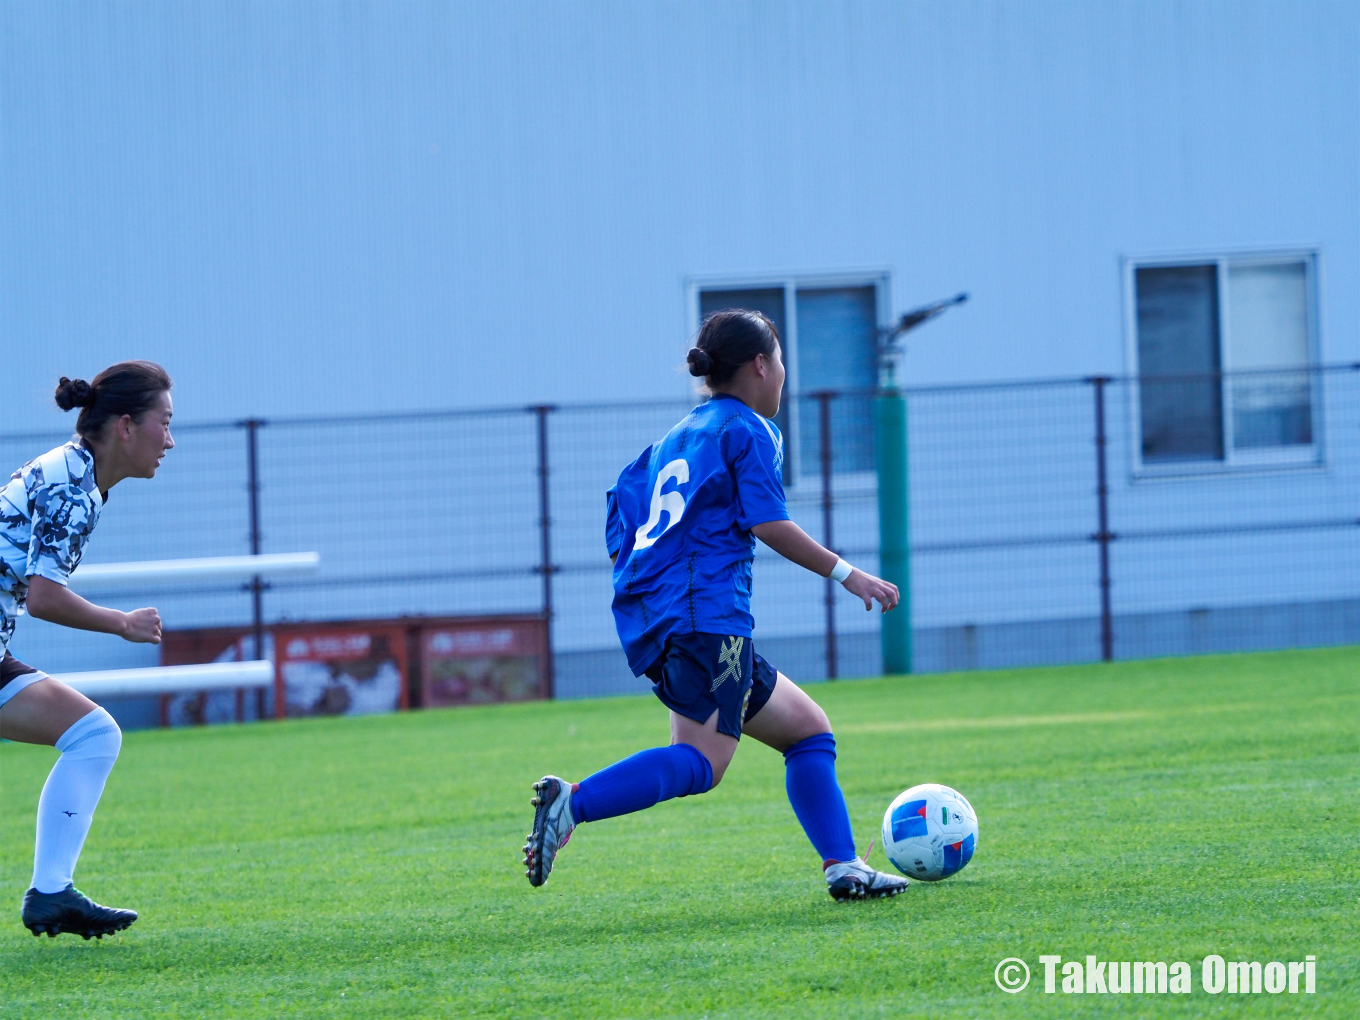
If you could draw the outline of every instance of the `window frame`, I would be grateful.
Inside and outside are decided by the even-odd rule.
[[[1129,380],[1127,391],[1131,471],[1134,479],[1214,475],[1278,469],[1309,469],[1325,466],[1326,456],[1323,435],[1323,389],[1318,368],[1322,365],[1319,320],[1319,246],[1303,246],[1283,248],[1168,254],[1131,255],[1123,257],[1121,270],[1124,299],[1125,354]],[[1220,412],[1224,454],[1223,460],[1178,461],[1170,464],[1143,461],[1136,273],[1138,269],[1215,265],[1218,303]],[[1231,310],[1229,306],[1228,277],[1231,268],[1302,262],[1305,268],[1305,306],[1312,443],[1278,448],[1235,449],[1232,380]]]
[[[786,333],[781,339],[785,357],[786,389],[790,399],[787,430],[784,437],[787,472],[786,488],[795,491],[822,484],[820,473],[805,474],[801,472],[799,406],[803,394],[799,368],[797,293],[798,289],[874,286],[876,327],[881,330],[892,320],[892,273],[885,268],[830,272],[793,272],[754,274],[721,274],[686,277],[685,284],[688,337],[695,338],[700,327],[700,292],[714,290],[783,289]],[[877,490],[877,471],[838,471],[833,466],[837,487],[844,491]]]

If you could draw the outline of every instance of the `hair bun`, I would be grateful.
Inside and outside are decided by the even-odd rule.
[[[86,381],[81,379],[72,380],[64,376],[59,379],[55,394],[56,403],[64,412],[76,407],[85,408],[93,405],[95,400],[93,387]]]
[[[707,376],[712,372],[714,365],[713,360],[709,353],[696,346],[690,349],[687,356],[687,361],[691,374],[698,377]]]

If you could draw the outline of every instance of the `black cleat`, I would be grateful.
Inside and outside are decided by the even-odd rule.
[[[533,785],[536,795],[531,802],[535,809],[533,828],[523,849],[526,875],[533,887],[541,886],[547,879],[553,867],[557,853],[568,842],[576,824],[570,811],[571,784],[555,776],[547,776]]]
[[[101,939],[105,935],[126,929],[137,919],[138,914],[132,910],[105,907],[94,902],[73,887],[69,885],[58,893],[44,894],[31,887],[25,894],[22,909],[22,923],[36,936],[45,934],[52,938],[61,933],[79,934],[86,940],[92,938]]]
[[[837,862],[826,865],[824,869],[830,895],[838,901],[893,897],[907,890],[909,884],[907,878],[890,875],[873,869],[861,858],[850,862]]]

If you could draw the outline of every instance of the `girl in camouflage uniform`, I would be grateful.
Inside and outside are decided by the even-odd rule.
[[[21,612],[64,626],[115,634],[132,642],[160,643],[161,623],[156,608],[143,608],[126,613],[92,604],[66,587],[114,485],[126,477],[153,478],[164,454],[172,448],[170,379],[159,364],[135,360],[111,366],[90,382],[61,378],[55,400],[62,409],[81,408],[74,439],[22,466],[0,491],[0,738],[55,746],[60,752],[39,800],[33,880],[23,900],[22,921],[35,935],[69,933],[98,937],[126,928],[137,918],[136,912],[99,906],[74,888],[72,874],[98,802],[121,745],[121,731],[108,712],[63,683],[16,659],[7,649]]]

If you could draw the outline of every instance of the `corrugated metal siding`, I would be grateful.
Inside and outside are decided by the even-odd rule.
[[[686,396],[686,279],[888,270],[898,308],[968,288],[973,301],[913,337],[907,375],[913,383],[1125,372],[1123,256],[1301,246],[1319,250],[1322,359],[1360,360],[1360,14],[1353,3],[623,2],[613,3],[223,3],[6,4],[0,11],[0,345],[6,393],[0,433],[70,427],[51,404],[51,383],[130,355],[161,359],[175,376],[181,420]],[[245,549],[237,444],[203,434],[186,442],[155,487],[122,493],[95,549],[99,561]],[[918,566],[918,625],[943,627],[1022,619],[1026,616],[1090,614],[1089,548],[1074,549],[1072,570],[1028,552],[990,563],[994,584],[969,587],[944,553]],[[562,575],[558,644],[570,652],[613,646],[598,575]],[[52,668],[137,661],[155,652],[27,623],[20,637]],[[268,550],[307,548],[308,493],[268,474],[297,451],[266,450]],[[1091,529],[1088,433],[1048,436],[1049,454],[1071,443],[1071,505],[1035,484],[1033,506],[1052,505],[1054,529]],[[757,599],[764,633],[792,640],[819,630],[817,597],[785,598],[793,577],[773,573]],[[913,421],[915,486],[948,497],[967,458]],[[387,589],[342,590],[272,606],[297,617],[404,611]],[[1225,492],[1246,507],[1276,479],[1196,480],[1175,519],[1189,528],[1211,518]],[[1197,600],[1230,600],[1237,569],[1289,571],[1298,550],[1242,548],[1222,558]],[[596,496],[584,495],[556,549],[562,563],[599,559]],[[1150,490],[1128,484],[1130,430],[1117,403],[1111,414],[1114,495],[1133,515]],[[1184,554],[1176,549],[1119,570],[1129,607],[1158,602],[1158,570]],[[352,574],[365,563],[361,535],[332,513],[326,572]],[[1354,588],[1349,544],[1301,590],[1339,598]],[[188,482],[222,495],[210,550],[199,541]],[[531,575],[476,597],[502,607],[533,608],[537,582]],[[843,544],[872,547],[875,527],[869,500],[837,526]],[[954,509],[919,498],[915,540],[930,544]],[[221,619],[241,606],[185,597],[177,616]],[[1345,495],[1322,474],[1290,481],[1328,506]],[[1350,465],[1355,444],[1328,436],[1333,465]],[[558,469],[612,476],[614,462]],[[794,512],[810,524],[815,501],[798,495]],[[1310,536],[1313,559],[1337,538]],[[1073,394],[1072,419],[1085,414],[1085,390]],[[465,567],[477,557],[451,548],[446,557]],[[851,609],[845,628],[872,627]],[[986,455],[1004,462],[1004,437]]]
[[[1120,255],[1310,243],[1322,247],[1324,358],[1357,357],[1360,212],[1360,9],[1349,3],[872,3],[233,3],[7,4],[0,13],[0,218],[7,415],[11,428],[60,425],[48,392],[50,380],[135,353],[162,359],[176,375],[185,419],[682,394],[686,276],[889,268],[900,306],[967,287],[973,304],[923,333],[910,362],[915,382],[1122,370]]]

